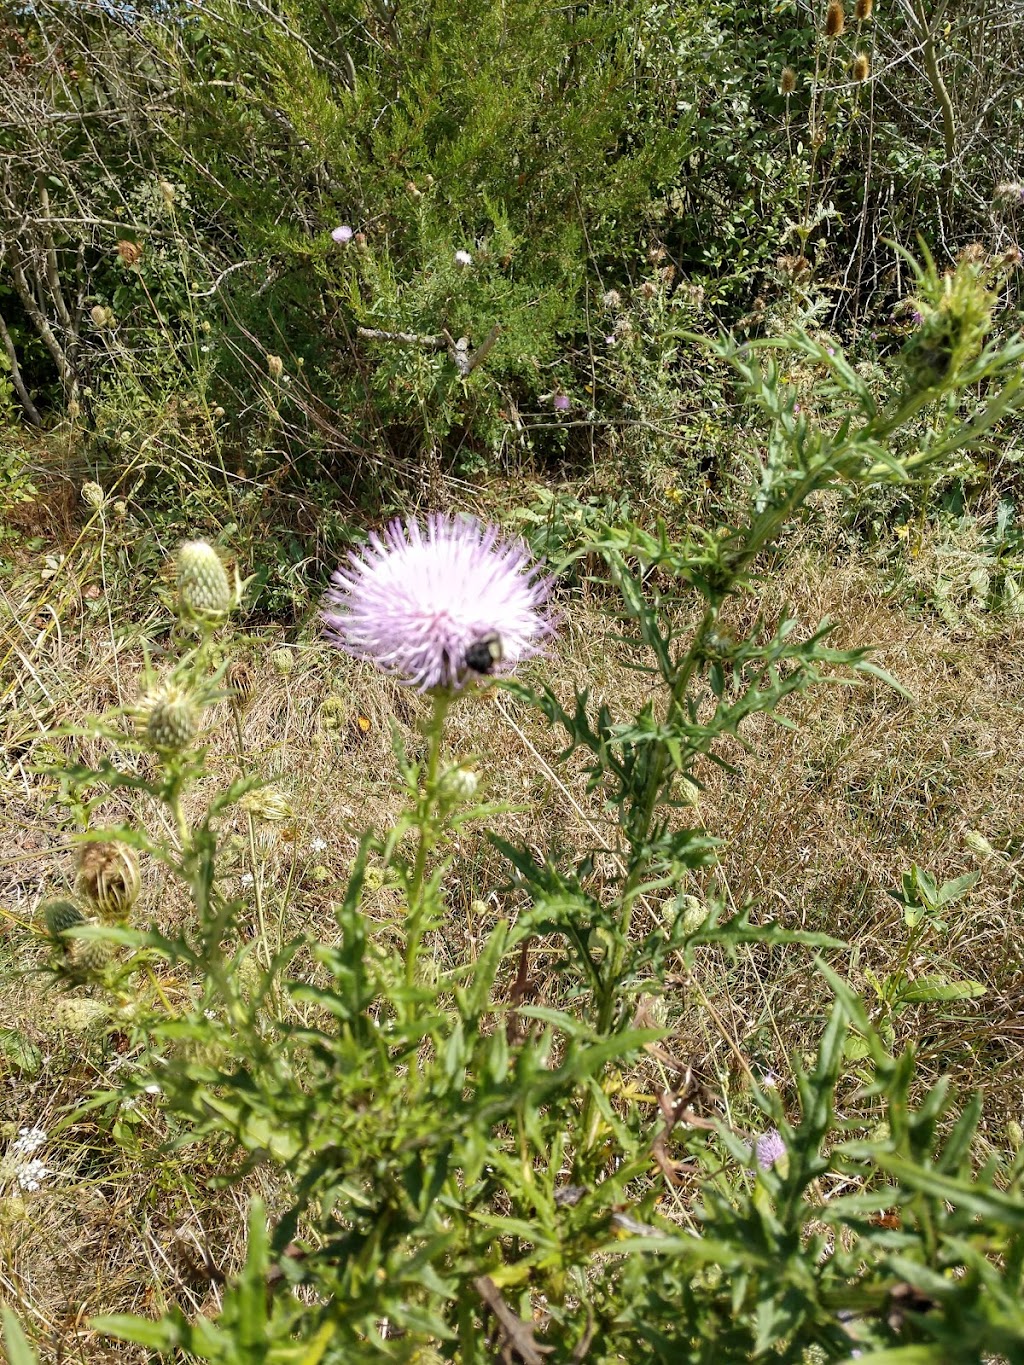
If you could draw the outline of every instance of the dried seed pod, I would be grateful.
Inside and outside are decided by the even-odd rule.
[[[856,0],[855,11],[855,16],[858,22],[864,22],[870,20],[872,16],[874,0]]]
[[[245,709],[254,697],[255,679],[249,664],[242,660],[239,660],[231,664],[227,672],[226,681],[232,703],[240,709]]]
[[[80,855],[76,890],[81,897],[97,908],[103,920],[124,919],[142,891],[138,858],[133,849],[125,844],[111,841],[86,844]]]
[[[787,66],[782,69],[780,80],[780,91],[782,95],[787,96],[791,95],[795,91],[796,85],[796,72],[792,67]]]
[[[143,253],[143,249],[141,245],[126,239],[117,242],[117,253],[122,262],[130,267],[137,264]]]
[[[825,29],[825,39],[833,40],[842,35],[845,27],[845,11],[841,0],[830,0],[826,14]]]
[[[852,71],[853,80],[858,83],[866,81],[870,74],[870,60],[868,56],[865,52],[859,52],[854,61]]]

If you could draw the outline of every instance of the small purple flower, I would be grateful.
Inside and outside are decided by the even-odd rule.
[[[800,402],[796,402],[793,406],[793,412],[794,416],[799,416],[802,410]]]
[[[556,393],[553,397],[553,403],[554,409],[558,412],[566,412],[570,410],[571,406],[571,401],[569,397],[562,393]]]
[[[401,675],[421,690],[443,687],[458,689],[475,676],[493,671],[505,672],[538,652],[555,625],[544,607],[552,586],[520,542],[500,541],[497,527],[483,525],[471,517],[429,516],[424,533],[416,521],[394,520],[381,536],[371,535],[368,545],[335,572],[324,617],[329,639],[354,656],[373,662],[385,672]]]
[[[763,1170],[770,1170],[780,1158],[786,1154],[785,1144],[778,1131],[773,1127],[755,1141],[754,1151],[759,1167]]]
[[[340,225],[333,230],[331,234],[334,241],[340,244],[347,244],[354,237],[354,231],[349,225]]]

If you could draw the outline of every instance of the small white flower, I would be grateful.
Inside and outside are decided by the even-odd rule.
[[[240,880],[241,887],[247,888],[252,886],[254,882],[254,875],[250,872],[246,872],[241,875]]]
[[[455,251],[454,258],[455,265],[460,268],[468,268],[472,263],[472,256],[468,251],[462,249]]]
[[[153,1083],[145,1086],[145,1093],[149,1095],[157,1095],[161,1093],[161,1087],[157,1084]]]
[[[311,840],[309,847],[309,851],[315,854],[323,852],[328,848],[327,842],[324,838],[317,836]]]
[[[21,1127],[17,1138],[12,1145],[12,1155],[27,1157],[32,1157],[37,1150],[45,1143],[47,1136],[45,1130],[39,1127]]]
[[[37,1191],[44,1180],[52,1173],[39,1158],[34,1158],[17,1169],[17,1179],[20,1189],[27,1191]]]

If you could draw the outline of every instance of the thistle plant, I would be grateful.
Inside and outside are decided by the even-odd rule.
[[[252,1202],[246,1264],[225,1290],[220,1317],[101,1318],[92,1325],[171,1359],[182,1353],[213,1361],[494,1360],[717,1362],[735,1360],[1019,1358],[1023,1340],[1021,1166],[972,1163],[977,1101],[956,1115],[943,1081],[921,1095],[911,1049],[896,1056],[840,973],[820,963],[834,1003],[809,1066],[796,1059],[792,1102],[750,1076],[742,1107],[699,1113],[698,1090],[661,1021],[672,975],[689,980],[706,948],[734,954],[750,943],[842,949],[834,940],[769,924],[705,895],[701,914],[690,914],[698,874],[715,860],[715,834],[698,825],[693,802],[705,763],[724,763],[722,740],[743,741],[743,722],[826,680],[880,678],[865,650],[836,648],[827,623],[802,632],[788,612],[737,632],[733,613],[781,536],[825,489],[844,494],[949,468],[1022,403],[1022,341],[990,342],[978,275],[943,280],[927,265],[917,279],[921,303],[945,313],[931,365],[902,364],[880,403],[841,353],[804,332],[742,348],[726,338],[715,348],[764,422],[744,515],[732,526],[674,537],[664,525],[589,525],[569,558],[599,557],[621,602],[619,641],[650,679],[650,700],[625,715],[558,680],[512,676],[553,635],[552,577],[496,529],[448,517],[392,526],[337,572],[324,616],[332,640],[431,697],[421,751],[394,742],[405,807],[389,829],[365,832],[327,940],[300,927],[255,963],[238,929],[243,904],[220,888],[217,821],[257,786],[246,774],[190,816],[182,796],[203,772],[201,740],[210,705],[239,696],[209,648],[224,615],[192,597],[181,628],[200,632],[161,687],[164,707],[188,705],[197,723],[178,727],[149,701],[134,739],[114,717],[109,736],[147,751],[154,778],[109,766],[71,774],[76,792],[132,787],[166,804],[175,837],[160,841],[131,826],[92,834],[162,860],[190,891],[191,911],[180,931],[120,923],[103,931],[135,956],[104,976],[114,1013],[125,1008],[124,975],[160,960],[176,977],[175,991],[136,992],[133,1017],[142,1079],[157,1077],[169,1113],[193,1141],[226,1140],[238,1180],[257,1164],[275,1171],[278,1215]],[[595,841],[569,863],[554,849],[533,853],[504,838],[470,755],[449,755],[447,717],[496,686],[538,710],[584,761],[596,802]],[[513,867],[521,909],[498,917],[474,959],[446,941],[447,891],[459,870],[457,838],[480,826]],[[797,353],[819,366],[832,420],[813,422],[780,378],[780,358]],[[553,957],[564,1006],[536,997],[529,965],[536,945]],[[379,925],[365,912],[366,895],[384,882],[398,894],[393,921]],[[54,938],[94,934],[57,906],[49,916]],[[844,1074],[851,1029],[858,1043],[856,1086]],[[901,1212],[895,1232],[876,1221],[892,1205]]]

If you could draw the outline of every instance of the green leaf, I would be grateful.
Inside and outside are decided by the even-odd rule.
[[[968,979],[956,982],[951,982],[940,976],[920,978],[901,987],[897,998],[904,1003],[916,1003],[932,1001],[948,1001],[977,998],[986,993],[986,987],[981,983]]]
[[[4,1332],[4,1344],[9,1365],[38,1365],[38,1357],[29,1344],[16,1317],[8,1308],[4,1307],[2,1311],[2,1317]]]
[[[38,1073],[42,1065],[42,1055],[38,1047],[17,1029],[0,1025],[0,1053],[17,1071],[30,1076]]]

